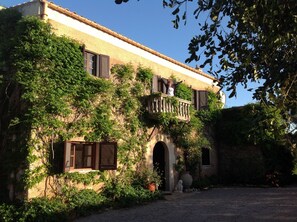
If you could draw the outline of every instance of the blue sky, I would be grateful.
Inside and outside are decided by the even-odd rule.
[[[54,3],[100,24],[157,51],[183,63],[188,56],[188,44],[192,37],[199,32],[198,23],[189,13],[186,27],[180,23],[179,29],[174,29],[171,22],[173,18],[170,9],[163,8],[162,4],[162,0],[131,0],[127,3],[124,3],[120,5],[115,4],[113,0],[50,0]],[[243,105],[252,102],[252,94],[241,87],[238,90],[237,98],[226,99],[226,107],[230,107]],[[0,0],[0,5],[7,7],[26,2],[26,0]],[[190,66],[195,67],[197,63],[191,63]],[[190,3],[189,8],[190,11],[190,6],[196,6]],[[227,97],[229,93],[223,90],[226,93]]]

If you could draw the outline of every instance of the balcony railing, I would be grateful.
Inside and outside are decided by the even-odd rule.
[[[175,113],[178,119],[178,120],[185,121],[189,121],[190,119],[190,111],[191,101],[184,100],[176,97],[171,97],[165,94],[161,94],[157,95],[152,95],[148,97],[147,102],[147,109],[149,113],[150,114],[154,116],[155,115],[162,113]]]

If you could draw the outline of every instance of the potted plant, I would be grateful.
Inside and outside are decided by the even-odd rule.
[[[133,179],[135,185],[139,185],[143,187],[144,188],[148,189],[153,192],[158,189],[158,186],[160,186],[162,181],[161,178],[161,177],[158,172],[159,172],[158,169],[148,168],[150,167],[144,166],[140,166],[135,172]]]
[[[144,185],[147,188],[151,191],[153,192],[158,189],[158,186],[160,186],[162,181],[161,180],[161,176],[159,174],[157,169],[147,168],[149,167],[144,167],[141,172],[142,177]]]
[[[148,169],[146,170],[147,175],[148,189],[153,192],[158,189],[158,188],[161,184],[162,181],[157,169]]]

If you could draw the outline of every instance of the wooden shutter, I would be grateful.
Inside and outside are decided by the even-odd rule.
[[[167,94],[167,89],[166,85],[168,82],[168,80],[164,79],[163,78],[163,82],[160,78],[159,83],[159,90],[158,91],[163,93],[166,94]]]
[[[71,143],[65,141],[64,146],[64,172],[67,172],[71,170],[71,163],[70,165],[71,161]]]
[[[65,142],[56,142],[58,143],[53,143],[53,149],[50,149],[50,151],[49,160],[52,167],[52,172],[55,174],[60,174],[64,172],[64,152]]]
[[[82,53],[84,60],[84,68],[86,71],[86,64],[87,66],[86,62],[87,58],[85,57],[87,57],[86,52],[85,45],[82,45],[81,48]]]
[[[84,44],[80,46],[80,48],[83,54],[84,57],[86,50],[86,48]]]
[[[94,168],[95,170],[99,170],[99,152],[100,144],[99,143],[95,143],[95,147],[94,160],[95,161],[94,164]]]
[[[208,105],[208,91],[199,91],[199,107],[200,111],[202,109],[207,109]]]
[[[93,75],[97,77],[100,77],[100,57],[99,55],[95,55],[93,62],[93,68],[94,72]]]
[[[154,75],[152,79],[152,85],[151,92],[154,93],[158,92],[158,76]]]
[[[110,61],[109,56],[105,55],[99,55],[99,76],[105,78],[109,78],[110,76]]]
[[[81,50],[84,61],[84,67],[86,71],[86,54],[85,45],[81,45],[80,47],[80,51]]]
[[[195,109],[198,110],[207,109],[208,107],[208,91],[205,91],[193,90],[193,104]]]
[[[194,108],[195,110],[199,110],[199,94],[197,90],[193,90],[193,100]]]
[[[101,143],[100,144],[99,163],[99,169],[102,170],[116,170],[117,168],[117,143],[107,142],[103,142]]]

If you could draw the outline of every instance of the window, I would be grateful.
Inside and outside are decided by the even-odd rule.
[[[164,93],[168,93],[166,91],[166,86],[161,79],[159,79],[157,75],[154,75],[152,81],[152,93],[160,92]]]
[[[94,144],[73,144],[71,145],[70,158],[70,167],[77,169],[78,168],[91,168],[93,167],[94,159],[94,155],[95,149]]]
[[[194,107],[196,110],[200,110],[207,109],[208,107],[208,91],[205,91],[193,90],[193,99]]]
[[[90,74],[94,76],[105,78],[109,78],[110,76],[110,67],[109,56],[105,55],[101,55],[86,51],[84,51],[84,63],[86,71]]]
[[[206,148],[202,148],[202,165],[210,165],[210,149]]]
[[[115,143],[104,142],[104,143],[79,142],[65,142],[64,149],[64,172],[75,170],[82,170],[87,169],[96,170],[100,169],[101,170],[113,170],[117,168],[117,144]]]
[[[85,55],[84,60],[85,58],[85,68],[88,73],[92,75],[97,76],[97,55],[94,54],[89,52],[86,52]]]
[[[88,143],[72,142],[68,142],[70,143],[66,143],[64,151],[65,162],[64,167],[65,165],[65,171],[68,171],[76,169],[87,169],[85,168],[93,169],[95,168],[95,164],[96,144],[94,143]]]

